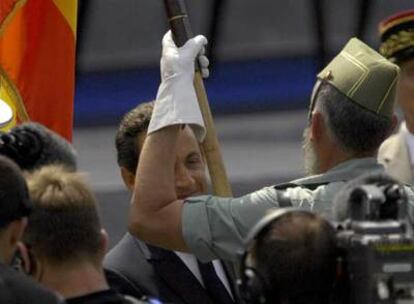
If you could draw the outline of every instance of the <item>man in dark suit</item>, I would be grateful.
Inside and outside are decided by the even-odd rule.
[[[232,279],[234,275],[232,267],[217,260],[210,263],[203,264],[190,254],[181,252],[168,251],[161,248],[149,245],[127,233],[123,238],[107,255],[104,262],[108,280],[111,286],[120,292],[134,296],[143,295],[153,296],[165,302],[193,304],[212,303],[218,304],[233,303],[235,294],[233,290]],[[121,122],[116,135],[117,160],[125,186],[132,192],[135,181],[135,175],[141,149],[145,139],[153,108],[153,102],[139,105],[125,115]],[[178,147],[176,153],[175,178],[175,187],[179,196],[185,197],[207,193],[207,182],[203,155],[199,145],[191,129],[187,127],[181,131]],[[162,189],[154,189],[154,191],[162,191]]]

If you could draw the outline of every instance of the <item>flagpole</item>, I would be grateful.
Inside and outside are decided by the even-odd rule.
[[[219,143],[217,137],[215,127],[201,73],[197,63],[194,79],[194,85],[200,108],[204,121],[207,133],[205,138],[202,143],[202,147],[205,153],[206,159],[214,194],[218,196],[231,197],[232,193],[231,189],[225,169]],[[183,46],[187,40],[193,37],[185,5],[184,0],[164,0],[164,3],[169,23],[173,36],[174,41],[178,47]]]

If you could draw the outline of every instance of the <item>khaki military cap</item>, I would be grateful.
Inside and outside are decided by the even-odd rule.
[[[356,38],[352,38],[338,55],[318,74],[318,78],[328,82],[353,101],[368,110],[385,117],[392,117],[394,105],[396,97],[396,90],[399,74],[399,70],[398,66],[392,63],[361,41]]]

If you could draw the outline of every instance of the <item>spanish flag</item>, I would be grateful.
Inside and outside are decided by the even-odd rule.
[[[7,125],[8,129],[17,123],[30,120],[41,123],[70,140],[72,136],[75,71],[75,56],[77,5],[77,0],[0,0],[0,99],[6,102],[11,108],[14,114],[12,121]]]

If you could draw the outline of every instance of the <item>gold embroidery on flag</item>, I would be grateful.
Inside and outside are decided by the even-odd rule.
[[[14,5],[13,7],[8,14],[3,20],[4,21],[0,22],[0,34],[1,36],[4,30],[4,29],[13,17],[18,10],[28,1],[26,0],[17,0]]]
[[[0,97],[8,103],[10,107],[12,107],[13,111],[17,113],[18,119],[23,122],[25,121],[29,121],[30,119],[23,102],[22,98],[17,89],[14,85],[8,78],[4,70],[0,66]]]

